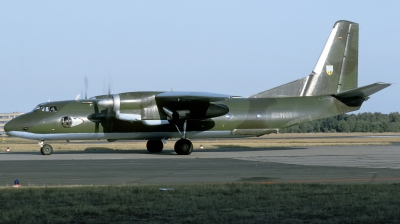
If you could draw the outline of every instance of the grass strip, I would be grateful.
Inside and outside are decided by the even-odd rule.
[[[130,223],[134,222],[147,223],[293,223],[297,222],[316,223],[400,223],[400,184],[376,184],[372,185],[362,184],[330,185],[318,184],[246,184],[210,184],[176,185],[149,185],[115,186],[52,187],[25,187],[16,189],[9,187],[0,188],[0,223]],[[169,189],[160,191],[160,187]]]

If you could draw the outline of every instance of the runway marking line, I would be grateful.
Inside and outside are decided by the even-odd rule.
[[[287,183],[310,183],[329,182],[349,182],[368,181],[391,181],[400,180],[400,178],[355,178],[353,179],[331,179],[313,180],[296,180],[278,181],[269,181],[253,182],[256,183],[270,184]]]

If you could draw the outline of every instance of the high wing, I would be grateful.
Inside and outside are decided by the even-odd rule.
[[[229,95],[203,92],[129,92],[126,93],[98,96],[94,98],[101,107],[108,108],[108,111],[113,111],[116,119],[133,122],[136,121],[141,121],[147,125],[154,125],[169,124],[169,121],[194,120],[201,120],[221,116],[227,114],[229,111],[229,107],[219,102],[230,99],[234,96]]]
[[[233,98],[234,96],[223,94],[212,93],[206,92],[181,92],[177,91],[179,92],[164,92],[157,95],[156,94],[156,99],[168,101],[180,101],[178,100],[185,101],[191,101],[195,100],[206,101],[212,102],[225,100]]]

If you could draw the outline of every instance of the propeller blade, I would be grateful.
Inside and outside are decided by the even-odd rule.
[[[84,79],[85,85],[85,99],[87,99],[87,95],[88,85],[88,80],[86,75]]]
[[[94,103],[94,106],[95,114],[99,114],[99,110],[98,105],[97,103]],[[95,133],[98,133],[99,131],[99,122],[96,122],[95,125]]]
[[[111,79],[109,75],[108,78],[108,88],[107,86],[108,90],[107,89],[108,92],[108,98],[112,97],[111,96]]]

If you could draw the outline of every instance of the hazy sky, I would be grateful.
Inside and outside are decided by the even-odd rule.
[[[395,84],[372,96],[363,106],[359,112],[377,112],[388,113],[400,110],[398,104],[400,76],[400,1],[350,1],[346,0],[326,1],[292,1],[0,1],[0,83],[2,99],[0,112],[28,112],[41,102],[74,99],[76,95],[84,92],[84,76],[89,78],[88,96],[107,94],[107,84],[110,80],[112,93],[136,91],[181,91],[199,91],[248,96],[309,75],[315,65],[334,23],[338,20],[349,20],[360,23],[359,61],[359,86],[380,82],[387,82]]]

